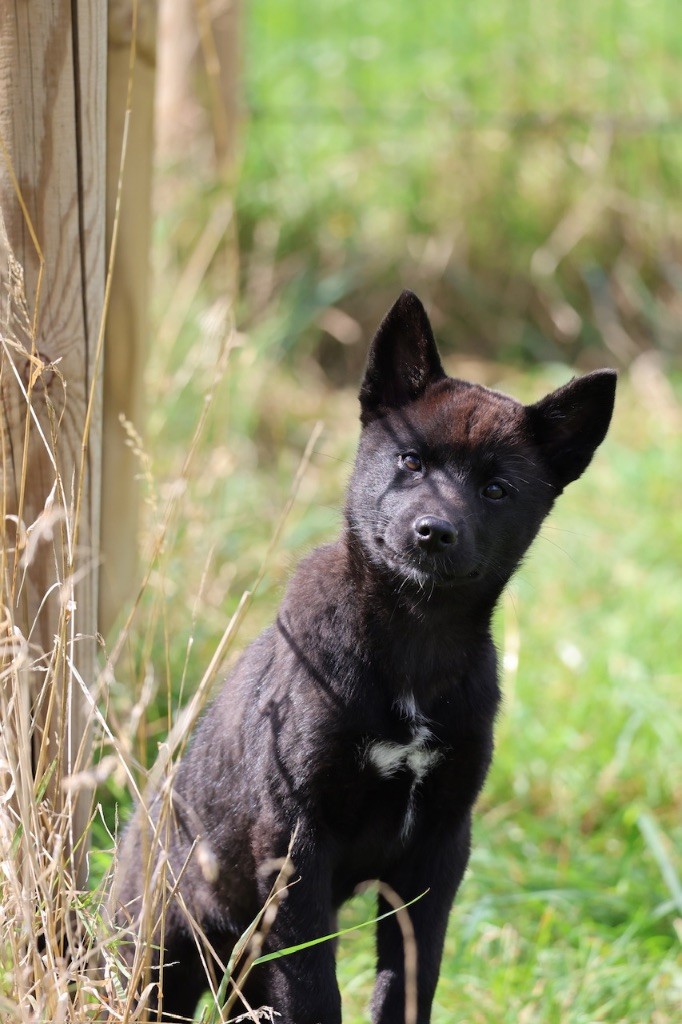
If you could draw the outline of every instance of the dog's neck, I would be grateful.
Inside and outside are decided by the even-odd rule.
[[[422,588],[409,579],[397,582],[395,574],[385,567],[372,563],[358,540],[347,528],[339,540],[340,555],[345,559],[345,572],[352,591],[353,613],[362,629],[371,632],[374,643],[380,642],[383,634],[391,649],[418,650],[427,659],[440,650],[447,656],[447,652],[459,651],[464,658],[470,651],[489,641],[492,615],[503,586],[502,582],[492,590],[480,583],[459,587]]]

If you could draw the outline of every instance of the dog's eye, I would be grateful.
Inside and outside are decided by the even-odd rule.
[[[485,486],[482,490],[482,496],[487,499],[493,501],[498,501],[507,496],[507,492],[500,482],[496,481],[492,481]]]
[[[415,453],[406,453],[400,456],[400,462],[401,466],[412,472],[420,472],[422,469],[422,462],[419,456]]]

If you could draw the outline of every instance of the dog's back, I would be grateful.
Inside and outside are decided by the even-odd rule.
[[[492,757],[492,732],[499,696],[490,622],[495,603],[564,486],[583,472],[607,430],[613,403],[615,376],[607,370],[576,380],[532,406],[444,375],[425,312],[416,298],[405,292],[385,319],[373,344],[361,394],[363,430],[346,506],[346,525],[339,540],[310,554],[293,577],[276,620],[246,652],[198,728],[173,784],[171,824],[152,845],[151,864],[160,866],[158,845],[166,848],[169,900],[163,937],[155,930],[164,951],[163,1011],[190,1015],[207,979],[192,932],[197,924],[222,962],[269,895],[275,861],[285,856],[295,833],[291,854],[298,880],[287,892],[265,942],[269,950],[290,946],[333,932],[336,910],[360,882],[377,877],[407,902],[427,892],[411,909],[418,959],[417,1023],[428,1023],[449,910],[468,860],[471,811]],[[274,1006],[285,1024],[338,1024],[341,1016],[332,945],[325,943],[274,961],[251,980],[250,1004]],[[400,929],[392,917],[378,924],[378,972],[372,1018],[380,1024],[406,1020],[405,959]],[[146,836],[138,818],[126,836],[118,885],[119,921],[141,918]],[[147,898],[148,921],[160,916],[161,896]]]

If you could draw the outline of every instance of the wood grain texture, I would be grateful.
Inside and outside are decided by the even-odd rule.
[[[156,0],[140,0],[137,8],[138,18],[134,28],[132,0],[109,0],[107,82],[106,249],[109,253],[115,220],[120,173],[123,169],[116,255],[114,260],[106,335],[103,407],[103,458],[99,624],[105,637],[135,591],[138,581],[139,466],[120,420],[123,415],[141,435],[144,431],[143,377],[148,331],[149,256],[152,218],[151,203],[154,147],[154,95],[156,75]],[[134,50],[131,90],[129,95],[131,46]]]
[[[76,676],[90,685],[95,675],[101,439],[101,399],[97,357],[104,293],[104,147],[106,32],[106,5],[64,0],[9,0],[0,7],[0,211],[0,334],[1,435],[3,600],[17,629],[29,642],[31,667],[24,673],[34,722],[16,729],[19,736],[31,730],[35,776],[54,769],[47,795],[55,815],[68,810],[73,827],[66,844],[83,833],[89,808],[86,797],[71,797],[60,782],[87,759],[89,710]],[[16,544],[27,532],[32,542]],[[77,871],[83,880],[82,858]]]

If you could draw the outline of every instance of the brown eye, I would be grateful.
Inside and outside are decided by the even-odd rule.
[[[422,462],[418,455],[414,453],[407,453],[400,456],[401,465],[408,470],[412,472],[420,472],[422,469]]]
[[[483,488],[481,494],[487,499],[493,501],[498,501],[507,496],[507,492],[503,486],[497,481],[492,481]]]

